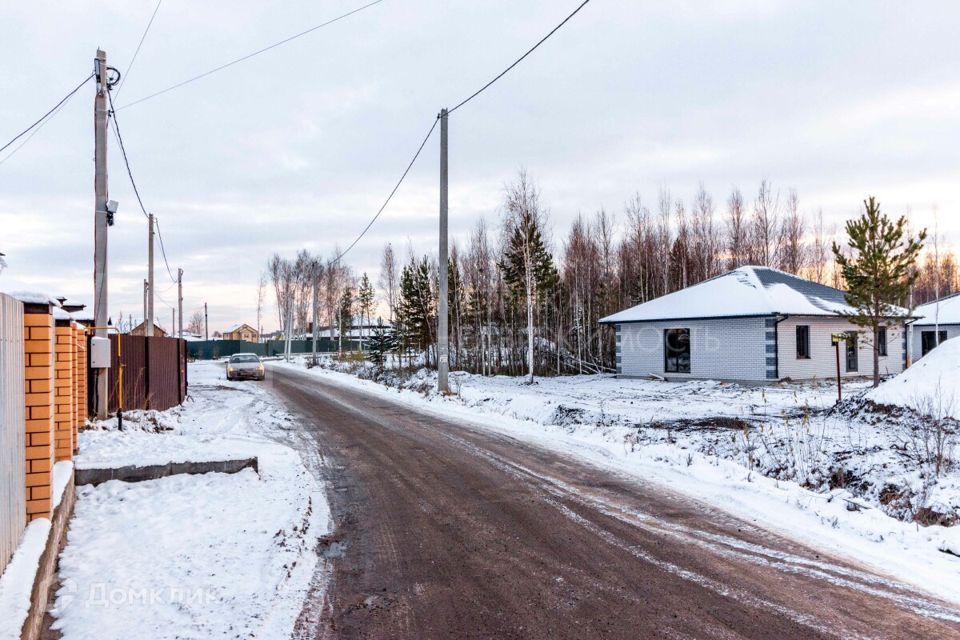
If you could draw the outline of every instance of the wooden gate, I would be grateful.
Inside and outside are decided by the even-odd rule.
[[[24,378],[23,308],[21,302],[0,293],[0,575],[2,573],[17,547],[26,523],[25,425],[24,418],[25,405]]]

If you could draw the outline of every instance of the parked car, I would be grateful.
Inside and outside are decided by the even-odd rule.
[[[227,371],[226,376],[228,380],[254,379],[262,381],[265,377],[265,369],[260,359],[256,354],[250,353],[238,353],[231,356],[227,363]]]

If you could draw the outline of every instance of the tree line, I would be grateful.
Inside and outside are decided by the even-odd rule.
[[[697,283],[743,265],[769,266],[842,289],[844,273],[836,267],[832,247],[838,229],[825,229],[822,210],[812,214],[802,209],[796,189],[780,190],[764,179],[750,195],[735,187],[719,201],[700,184],[690,202],[662,187],[650,204],[637,193],[626,201],[619,216],[602,209],[590,214],[578,214],[562,237],[558,238],[539,189],[524,170],[506,185],[495,224],[480,218],[464,243],[451,242],[448,269],[450,367],[483,374],[534,375],[615,370],[614,330],[598,323],[604,316]],[[412,365],[436,366],[438,271],[435,255],[415,255],[411,248],[402,259],[391,242],[383,247],[376,287],[366,272],[358,275],[342,261],[322,259],[303,250],[290,260],[274,254],[259,285],[258,324],[263,310],[265,284],[272,284],[278,320],[286,338],[310,334],[314,315],[320,326],[335,327],[342,336],[359,317],[367,324],[378,314],[394,329],[396,350]],[[927,254],[915,269],[914,304],[957,291],[958,274],[952,254],[939,251]]]

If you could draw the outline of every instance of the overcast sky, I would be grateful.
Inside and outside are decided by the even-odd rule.
[[[797,188],[804,211],[823,210],[829,225],[855,215],[864,196],[875,194],[889,214],[911,211],[916,226],[931,225],[935,208],[948,243],[960,233],[960,51],[956,36],[960,7],[956,2],[656,2],[593,0],[578,16],[505,78],[450,118],[451,234],[462,239],[483,215],[495,225],[504,184],[524,166],[539,186],[560,237],[575,214],[604,208],[617,214],[634,191],[653,206],[661,185],[688,200],[701,180],[720,205],[735,184],[751,199],[762,177],[781,189]],[[351,241],[381,205],[441,107],[457,103],[495,75],[578,5],[579,0],[388,0],[365,11],[214,75],[118,112],[119,123],[144,202],[159,218],[171,267],[185,270],[185,316],[209,302],[211,331],[236,322],[255,323],[256,279],[272,252],[291,255],[301,246],[328,256]],[[92,297],[93,214],[92,82],[15,155],[0,164],[0,251],[7,254],[0,291],[37,290],[89,302]],[[109,64],[125,72],[156,0],[64,1],[5,2],[0,12],[0,145],[40,116],[89,73],[98,46],[107,51]],[[115,102],[118,107],[364,4],[364,0],[195,2],[164,0],[145,43]],[[382,245],[390,240],[402,253],[436,251],[439,136],[435,136],[380,221],[349,256],[348,264],[376,279]],[[121,202],[116,225],[110,229],[110,312],[140,315],[146,264],[146,221],[139,211],[117,148],[110,137],[110,197]],[[166,326],[177,294],[159,261],[157,319]],[[277,325],[272,308],[264,324]]]

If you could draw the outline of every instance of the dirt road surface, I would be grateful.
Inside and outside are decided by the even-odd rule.
[[[756,638],[960,638],[960,610],[866,569],[764,530],[666,488],[610,473],[500,434],[443,419],[382,398],[292,371],[272,367],[267,382],[302,419],[305,454],[321,456],[334,520],[334,532],[318,550],[328,559],[297,625],[296,638]]]

